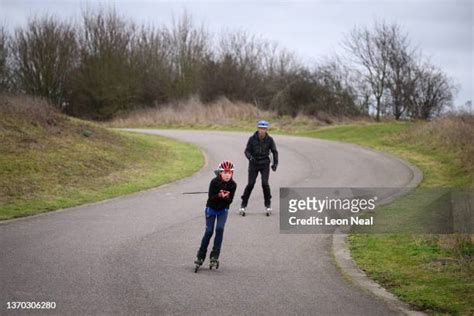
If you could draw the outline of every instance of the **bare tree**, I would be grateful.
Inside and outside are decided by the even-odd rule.
[[[407,110],[410,104],[409,99],[414,92],[414,88],[417,80],[416,63],[415,61],[416,51],[410,48],[410,45],[407,34],[402,34],[400,27],[396,24],[389,25],[390,31],[389,51],[388,58],[389,63],[388,82],[387,87],[390,93],[390,106],[395,119],[398,120]]]
[[[444,72],[430,63],[426,62],[425,63],[417,67],[415,84],[413,90],[409,98],[410,106],[409,110],[411,118],[422,119],[429,119],[439,114],[444,108],[452,106],[453,101],[456,90]]]
[[[131,54],[132,45],[135,34],[135,26],[122,18],[113,9],[106,12],[100,11],[95,13],[83,12],[83,23],[80,36],[80,65],[74,74],[74,80],[71,87],[72,91],[70,113],[96,119],[106,119],[120,111],[127,111],[133,107],[137,93],[138,75],[136,70],[133,66]]]
[[[363,111],[356,105],[357,95],[357,90],[350,75],[351,74],[350,70],[343,64],[338,56],[336,56],[319,64],[315,70],[314,76],[318,84],[326,90],[330,92],[326,98],[331,99],[331,103],[327,105],[324,110],[329,113],[340,115],[353,115],[363,113]]]
[[[273,97],[293,81],[293,74],[297,72],[299,65],[293,54],[284,49],[279,47],[276,43],[257,38],[245,32],[238,31],[222,33],[219,39],[217,47],[217,53],[210,56],[204,72],[201,94],[204,100],[208,101],[220,96],[225,96],[231,100],[240,100],[252,103],[263,109],[268,109],[271,105]]]
[[[293,54],[274,43],[243,32],[224,33],[216,42],[203,26],[195,26],[190,15],[186,13],[170,27],[138,27],[117,15],[114,9],[84,12],[82,23],[74,28],[50,18],[35,19],[25,28],[17,30],[12,42],[12,72],[17,89],[31,94],[42,95],[54,100],[58,105],[67,101],[66,113],[93,119],[107,119],[120,112],[125,112],[142,105],[152,106],[198,94],[205,101],[211,101],[220,96],[225,96],[232,100],[250,102],[263,109],[277,109],[279,113],[295,115],[302,112],[313,116],[323,112],[333,115],[355,115],[368,112],[369,105],[375,104],[378,119],[384,112],[384,101],[395,104],[395,113],[404,113],[406,91],[414,91],[415,87],[398,84],[397,75],[404,74],[404,68],[398,65],[400,55],[393,39],[395,30],[383,24],[376,24],[375,30],[355,29],[347,39],[346,46],[357,63],[357,72],[350,72],[347,66],[337,61],[314,68],[301,64]],[[412,97],[407,104],[419,104],[419,98]],[[0,71],[4,72],[4,63],[0,55]]]
[[[369,83],[365,78],[361,76],[359,71],[354,71],[353,65],[346,62],[346,59],[342,56],[336,54],[330,57],[326,57],[318,67],[320,71],[322,70],[328,73],[340,82],[343,88],[352,96],[355,106],[360,114],[369,115],[369,111],[373,103],[373,96],[371,87]]]
[[[173,93],[172,76],[172,54],[169,34],[161,29],[151,28],[143,28],[143,26],[133,44],[132,53],[132,61],[139,75],[139,83],[138,102],[149,106],[168,102]]]
[[[266,44],[245,32],[240,31],[236,32],[223,34],[220,40],[219,47],[221,56],[234,64],[236,68],[234,74],[236,76],[235,83],[237,84],[235,87],[236,94],[240,96],[242,100],[249,102],[255,102],[258,93],[257,92],[260,86],[261,73],[263,62],[263,57],[264,47]]]
[[[30,19],[25,29],[17,29],[12,44],[12,68],[13,82],[19,90],[29,94],[45,97],[53,101],[56,106],[60,107],[65,98],[66,92],[66,85],[72,70],[76,62],[76,55],[77,45],[75,33],[73,27],[66,23],[60,22],[50,16],[46,16],[40,19],[36,18]]]
[[[259,90],[260,97],[259,98],[263,108],[268,110],[268,105],[270,105],[273,97],[286,87],[291,84],[291,83],[303,67],[297,60],[294,54],[283,48],[279,47],[275,44],[270,44],[263,54],[264,58],[263,79],[261,82],[262,87]]]
[[[389,61],[389,55],[391,40],[394,36],[393,32],[394,28],[389,26],[384,23],[380,23],[376,22],[372,31],[365,27],[360,28],[356,27],[352,31],[344,40],[343,45],[346,50],[352,58],[355,63],[360,66],[355,69],[361,77],[365,79],[371,88],[375,100],[376,114],[376,119],[380,121],[380,115],[382,107],[382,98],[386,90],[388,81]]]
[[[174,21],[173,26],[168,32],[174,81],[174,98],[182,98],[198,92],[200,84],[200,77],[203,65],[209,54],[209,44],[210,36],[203,26],[199,27],[194,26],[191,16],[185,12],[178,21]]]
[[[261,67],[259,68],[265,76],[272,77],[283,77],[289,73],[296,71],[299,68],[301,68],[301,64],[297,60],[295,54],[280,46],[275,42],[260,40],[261,52]]]
[[[5,31],[3,27],[1,27],[0,30],[0,92],[6,90],[7,87],[8,77],[7,59],[8,53],[8,36]]]
[[[356,92],[356,102],[361,112],[369,116],[370,112],[371,111],[369,111],[372,105],[373,101],[371,89],[371,87],[366,80],[357,76],[352,76],[354,84],[354,88]]]

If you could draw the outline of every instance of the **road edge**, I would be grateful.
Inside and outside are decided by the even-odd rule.
[[[428,315],[420,311],[413,310],[409,304],[402,301],[395,295],[367,276],[365,272],[360,269],[351,255],[347,238],[348,234],[338,227],[332,237],[332,253],[334,261],[344,277],[360,288],[385,302],[391,309],[405,315]],[[423,179],[423,174],[419,168],[412,164],[396,156],[367,147],[355,144],[347,143],[337,141],[335,142],[348,144],[383,155],[387,157],[398,161],[412,172],[412,178],[403,191],[389,197],[379,202],[379,204],[387,204],[400,197],[412,191],[420,184]]]

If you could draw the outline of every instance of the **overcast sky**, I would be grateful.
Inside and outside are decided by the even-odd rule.
[[[116,0],[114,1],[100,1],[101,4],[113,4],[120,14],[133,20],[138,23],[153,24],[157,26],[170,23],[173,17],[179,17],[185,9],[191,15],[196,23],[203,23],[213,34],[225,30],[244,30],[276,42],[297,54],[303,60],[309,63],[316,61],[337,51],[344,36],[356,25],[372,25],[375,19],[399,23],[409,35],[411,42],[422,50],[434,64],[442,68],[459,86],[459,91],[454,103],[458,105],[473,99],[473,29],[474,0],[416,0],[318,1],[168,1],[148,0],[134,1]],[[98,6],[98,1],[60,0],[0,0],[0,22],[10,30],[25,23],[28,16],[49,13],[68,20],[79,20],[81,9]]]

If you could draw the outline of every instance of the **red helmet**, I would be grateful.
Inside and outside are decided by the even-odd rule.
[[[234,171],[234,165],[231,161],[227,160],[223,160],[219,165],[217,169],[218,172],[227,171]]]

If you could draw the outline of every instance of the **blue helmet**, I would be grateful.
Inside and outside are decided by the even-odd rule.
[[[264,120],[260,120],[257,124],[257,127],[260,128],[266,128],[268,129],[270,124],[269,123],[269,122]]]

